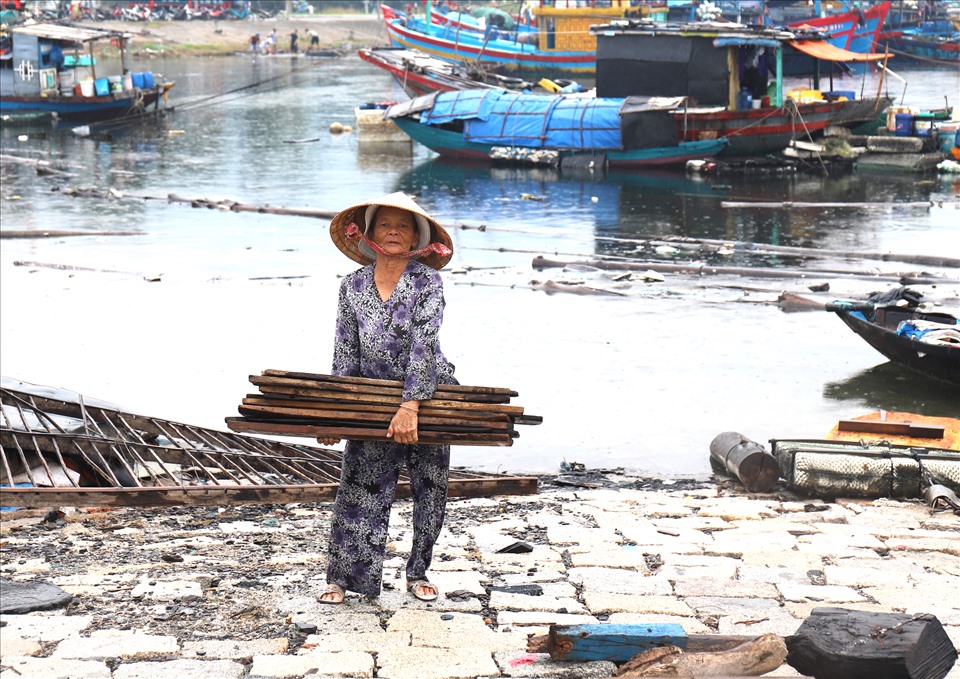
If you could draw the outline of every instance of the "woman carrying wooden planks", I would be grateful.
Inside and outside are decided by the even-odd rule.
[[[402,381],[402,400],[386,431],[391,442],[347,441],[332,521],[327,570],[327,589],[318,597],[322,603],[342,604],[347,590],[371,597],[379,595],[391,507],[401,467],[406,463],[414,497],[412,550],[406,566],[407,589],[419,600],[435,601],[439,590],[426,579],[433,548],[444,521],[450,456],[449,445],[418,445],[418,410],[421,401],[430,399],[439,384],[457,384],[453,366],[441,353],[438,338],[444,307],[442,280],[438,272],[452,258],[452,242],[446,231],[405,193],[396,193],[340,211],[331,222],[331,238],[342,252],[364,267],[345,277],[340,288],[332,373],[338,375]],[[338,439],[319,438],[320,444],[333,445]]]

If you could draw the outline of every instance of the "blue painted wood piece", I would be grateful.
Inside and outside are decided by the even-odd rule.
[[[587,661],[604,660],[616,662],[625,662],[635,655],[652,648],[669,645],[686,648],[688,636],[679,624],[585,624],[568,626],[556,625],[550,627],[550,655],[554,660],[577,661]]]

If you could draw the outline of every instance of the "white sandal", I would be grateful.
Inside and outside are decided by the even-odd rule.
[[[338,605],[343,603],[345,599],[345,592],[344,588],[331,582],[322,593],[317,598],[318,602],[323,604]],[[339,598],[331,599],[325,599],[322,597],[332,595]]]
[[[427,602],[435,601],[438,597],[439,592],[436,586],[432,583],[424,579],[407,582],[407,591],[419,600]],[[433,590],[432,593],[427,593],[426,588]]]

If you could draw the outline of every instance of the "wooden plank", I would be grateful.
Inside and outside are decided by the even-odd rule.
[[[375,423],[390,423],[395,413],[369,412],[306,409],[270,406],[241,406],[237,409],[243,415],[251,415],[255,417],[266,417],[270,415],[275,415],[318,420],[318,424],[325,420],[350,420]],[[512,429],[510,422],[493,422],[481,423],[475,420],[471,421],[452,417],[439,417],[420,414],[417,421],[420,426],[427,425],[469,427],[477,431],[505,430]]]
[[[328,399],[341,402],[352,401],[360,403],[370,403],[376,405],[389,404],[398,405],[401,401],[399,397],[374,397],[338,392],[332,392],[319,389],[263,385],[260,390],[265,393],[276,394],[284,394],[292,396],[303,396]],[[430,399],[425,401],[421,401],[421,407],[425,405],[430,407],[484,411],[519,415],[523,414],[523,407],[500,404],[489,404],[473,403],[465,401],[451,401]]]
[[[350,382],[375,386],[402,386],[401,381],[345,376],[340,376],[268,369],[261,372],[266,376],[288,376],[300,379],[322,379],[334,382]],[[499,394],[511,396],[518,396],[517,392],[507,388],[490,387],[463,385],[451,385],[443,384],[443,390],[467,393],[488,394]]]
[[[941,426],[906,422],[891,422],[864,420],[852,419],[848,420],[839,420],[838,425],[838,431],[873,433],[901,436],[908,436],[914,438],[922,438],[943,439],[945,434],[945,428]]]
[[[319,389],[336,392],[376,395],[401,398],[403,391],[402,386],[384,386],[362,385],[343,382],[335,382],[323,380],[309,380],[280,377],[250,375],[248,381],[257,386],[268,385],[301,387]],[[440,384],[432,397],[438,400],[463,400],[472,402],[493,403],[507,403],[511,400],[508,395],[488,394],[471,394],[447,390]]]
[[[551,625],[548,635],[548,646],[547,651],[554,660],[577,662],[604,660],[615,662],[624,662],[642,651],[659,646],[670,645],[683,648],[687,645],[688,636],[680,625],[671,623],[652,623],[650,624],[590,624],[566,626],[562,625]]]
[[[301,424],[291,424],[276,422],[265,422],[253,421],[242,418],[226,418],[227,425],[233,431],[285,436],[293,436],[313,438],[327,437],[351,440],[380,441],[388,442],[392,440],[386,437],[386,429],[340,428]],[[462,434],[426,432],[419,432],[419,443],[428,444],[475,445],[480,446],[512,446],[512,438],[505,434]]]
[[[341,403],[325,400],[287,399],[274,395],[259,394],[261,395],[249,395],[242,400],[242,405],[275,407],[298,408],[309,410],[342,411],[356,411],[357,405]],[[524,415],[515,417],[507,414],[451,409],[434,408],[421,405],[419,412],[421,416],[452,416],[466,420],[474,420],[480,422],[510,422],[526,424],[537,424],[542,423],[542,417]],[[365,404],[364,411],[395,414],[398,410],[398,406]]]

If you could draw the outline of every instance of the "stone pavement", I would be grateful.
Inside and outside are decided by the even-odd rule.
[[[73,547],[102,540],[79,571],[60,572],[55,549],[40,558],[22,558],[25,539],[17,522],[38,522],[37,518],[2,520],[2,576],[20,580],[41,580],[59,585],[86,605],[70,609],[0,616],[0,678],[81,677],[85,679],[203,679],[337,677],[388,677],[392,679],[442,679],[485,677],[609,677],[616,668],[612,663],[565,664],[526,651],[527,635],[545,633],[550,624],[675,622],[690,634],[791,635],[815,606],[836,606],[871,611],[936,614],[957,647],[960,640],[960,519],[909,501],[804,501],[772,495],[748,496],[710,484],[675,490],[641,490],[630,488],[546,489],[537,496],[450,500],[450,517],[436,550],[431,577],[444,594],[434,603],[417,602],[403,590],[403,555],[410,540],[410,502],[398,502],[393,515],[384,593],[375,601],[349,596],[344,606],[321,605],[315,598],[323,583],[322,530],[328,526],[329,505],[294,505],[281,514],[263,507],[260,521],[210,522],[167,536],[158,522],[148,529],[112,527],[106,538],[90,513],[77,513],[66,525]],[[249,613],[250,629],[261,619],[277,620],[293,632],[261,636],[197,624],[176,633],[164,611],[179,615],[213,600],[213,609],[250,590],[224,552],[252,538],[250,545],[268,546],[279,533],[301,536],[267,558],[271,567],[260,604]],[[168,554],[179,547],[184,556],[127,564],[110,563],[112,554],[133,554],[147,546],[150,554]],[[522,541],[534,548],[527,553],[503,553],[498,551]],[[786,664],[772,675],[800,676]],[[120,619],[125,608],[137,609],[132,617]],[[954,667],[948,679],[960,679],[960,668]],[[159,522],[166,510],[153,510]]]

